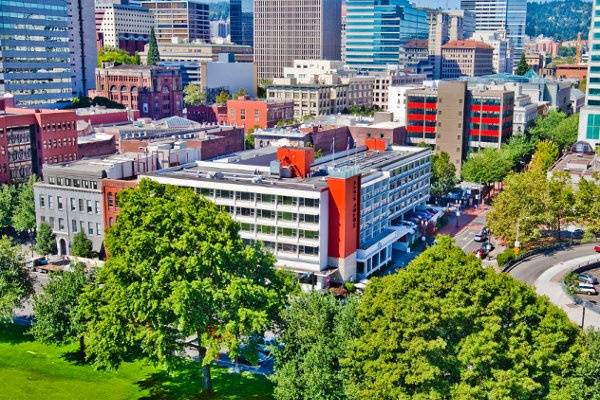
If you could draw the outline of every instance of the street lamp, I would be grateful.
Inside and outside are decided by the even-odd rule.
[[[460,211],[459,207],[456,211],[456,228],[460,227],[459,226],[459,218],[461,214]]]

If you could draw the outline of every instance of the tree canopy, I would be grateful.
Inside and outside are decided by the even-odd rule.
[[[3,236],[0,240],[0,321],[12,319],[13,309],[21,305],[23,300],[33,293],[33,284],[31,278],[24,267],[24,258],[22,254],[20,246],[13,244],[10,238]]]
[[[70,342],[80,337],[84,327],[79,308],[80,296],[86,286],[92,279],[85,273],[85,265],[80,263],[72,266],[72,271],[67,271],[51,274],[49,281],[42,291],[34,296],[33,307],[35,321],[30,331],[36,339],[44,343],[59,344]]]
[[[56,237],[51,228],[47,223],[41,223],[36,232],[35,249],[36,252],[41,255],[56,254],[57,250]]]
[[[521,55],[520,59],[515,72],[516,75],[524,75],[528,72],[530,68],[528,64],[526,58],[525,53],[524,51]]]
[[[434,196],[442,196],[452,190],[457,181],[456,174],[456,168],[450,160],[449,154],[442,152],[440,153],[434,153],[432,157],[432,168],[431,187],[431,191]]]
[[[225,90],[221,90],[217,96],[216,95],[215,101],[217,104],[222,105],[226,104],[227,102],[230,98],[230,93]]]
[[[532,169],[538,169],[545,172],[551,167],[558,158],[560,153],[559,147],[552,141],[548,140],[544,140],[537,143],[536,148],[530,167]]]
[[[89,258],[94,258],[96,254],[93,249],[93,245],[91,241],[85,234],[82,230],[74,236],[70,247],[70,251],[71,255],[78,257]]]
[[[33,190],[33,185],[37,180],[36,176],[32,175],[27,181],[20,186],[16,205],[13,216],[12,222],[14,229],[21,232],[32,231],[36,228],[34,195]]]
[[[361,334],[352,341],[342,364],[348,369],[348,391],[353,399],[552,399],[566,398],[565,387],[574,374],[574,368],[582,354],[580,330],[569,321],[564,313],[543,297],[538,297],[532,289],[508,276],[483,267],[474,256],[464,254],[449,237],[439,236],[435,244],[415,259],[405,270],[370,282],[357,310],[357,319]]]
[[[117,65],[129,64],[132,65],[140,65],[140,59],[139,54],[131,55],[126,51],[119,48],[105,47],[98,50],[97,66],[102,67],[103,63],[107,63],[111,62]]]
[[[579,119],[578,113],[570,116],[559,111],[551,110],[547,115],[537,118],[534,125],[528,131],[528,135],[534,143],[535,142],[546,140],[550,140],[556,144],[562,152],[567,149],[577,140],[578,123]]]
[[[236,99],[243,96],[248,96],[248,93],[247,89],[243,88],[240,88],[234,93],[233,98]]]
[[[462,167],[462,176],[466,181],[479,183],[485,185],[490,185],[496,182],[502,181],[506,175],[511,172],[514,163],[507,153],[500,149],[488,148],[472,154],[469,157],[464,163]]]
[[[207,98],[206,93],[202,89],[202,87],[198,84],[188,84],[184,89],[184,101],[186,105],[199,105],[205,103]]]
[[[119,196],[120,214],[115,224],[106,233],[106,246],[110,257],[98,274],[95,283],[83,295],[82,308],[87,319],[85,338],[87,356],[98,366],[118,366],[124,359],[133,355],[146,356],[152,361],[172,365],[182,358],[187,337],[197,336],[197,347],[203,366],[203,387],[210,392],[210,364],[221,349],[226,348],[232,356],[238,354],[241,344],[253,337],[262,337],[263,332],[276,320],[288,294],[294,291],[297,285],[288,274],[273,268],[274,260],[272,254],[258,245],[247,246],[239,236],[239,227],[225,211],[190,189],[163,185],[143,179],[138,188],[124,190]]]
[[[273,379],[276,384],[275,393],[276,400],[323,400],[346,399],[344,374],[340,362],[344,354],[348,340],[357,335],[355,319],[356,299],[352,298],[344,303],[331,295],[318,292],[301,293],[291,299],[290,304],[283,312],[282,334],[280,340],[284,345],[276,353],[276,371]]]

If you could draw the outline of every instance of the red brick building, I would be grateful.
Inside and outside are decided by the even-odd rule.
[[[140,116],[140,111],[136,109],[131,109],[127,110],[123,109],[110,109],[102,107],[89,107],[87,108],[82,108],[76,109],[77,119],[79,121],[83,121],[87,122],[91,125],[101,125],[125,123],[137,120]]]
[[[105,229],[110,228],[116,220],[119,210],[117,199],[118,192],[128,188],[133,188],[138,185],[138,181],[134,180],[102,179],[102,188],[104,225]]]
[[[237,127],[243,127],[246,133],[254,128],[259,128],[264,129],[276,126],[277,122],[283,120],[290,120],[294,118],[294,105],[293,101],[278,101],[252,100],[247,97],[241,97],[235,100],[231,100],[227,101],[227,114],[228,124]]]
[[[90,92],[90,97],[100,96],[108,98],[134,110],[139,110],[141,117],[148,117],[152,119],[159,119],[176,115],[181,116],[183,108],[183,95],[181,78],[179,70],[172,68],[142,65],[121,65],[117,66],[108,66],[96,69],[96,89]]]
[[[42,165],[66,162],[78,159],[76,115],[74,110],[40,110],[15,108],[12,96],[0,98],[0,183],[16,182],[27,179],[31,174],[42,175]]]

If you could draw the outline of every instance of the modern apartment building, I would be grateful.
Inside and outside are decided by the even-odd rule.
[[[194,0],[141,0],[140,3],[143,7],[148,9],[154,18],[154,24],[156,37],[158,43],[171,43],[174,39],[184,42],[201,41],[210,43],[209,4]]]
[[[14,98],[8,95],[0,98],[0,183],[11,183],[23,181],[33,174],[40,176],[45,172],[41,169],[45,165],[69,161],[75,161],[78,157],[77,134],[77,124],[75,110],[69,110],[22,109],[14,107]]]
[[[369,276],[394,261],[393,250],[406,250],[409,238],[414,232],[410,227],[401,224],[404,215],[425,203],[429,197],[431,160],[431,150],[414,147],[390,147],[382,139],[371,139],[370,144],[315,160],[313,148],[267,148],[244,152],[221,159],[199,162],[176,169],[159,171],[145,176],[160,183],[192,188],[228,211],[240,225],[240,236],[249,243],[259,241],[274,253],[277,266],[302,274],[315,274],[318,287],[323,287],[329,279],[337,280],[360,279]]]
[[[108,66],[96,69],[96,90],[91,92],[89,96],[99,96],[108,98],[134,110],[139,110],[142,117],[149,117],[153,119],[159,119],[175,115],[181,115],[183,107],[183,92],[180,73],[177,69],[156,66],[140,65],[121,65],[117,66]]]
[[[446,12],[450,17],[450,21],[449,34],[450,40],[460,40],[469,39],[475,30],[475,16],[474,12],[468,10],[460,9],[455,10],[447,10]]]
[[[492,147],[500,147],[512,134],[514,95],[513,91],[468,90],[466,82],[456,81],[444,81],[439,83],[438,87],[433,86],[408,90],[406,94],[407,135],[409,143],[417,144],[424,143],[434,145],[436,149],[448,153],[457,170],[460,171],[462,161],[470,151],[476,151],[481,148]]]
[[[408,42],[415,39],[428,39],[428,21],[426,12],[416,8],[407,0],[391,0],[384,2],[373,0],[347,0],[347,7],[345,37],[345,57],[346,65],[359,70],[385,70],[389,65],[398,66],[404,51],[404,45]]]
[[[515,68],[524,50],[525,40],[525,32],[527,9],[527,0],[461,0],[461,8],[475,13],[475,29],[478,31],[505,31],[511,43],[511,57]]]
[[[55,107],[68,102],[75,96],[83,95],[94,86],[93,71],[96,61],[95,39],[94,31],[83,27],[93,26],[93,0],[50,0],[42,2],[34,0],[25,0],[13,1],[3,0],[0,4],[2,22],[0,28],[0,94],[9,93],[14,95],[17,106],[28,107]]]
[[[463,76],[470,76],[472,77],[493,74],[493,55],[494,51],[493,47],[482,42],[471,40],[458,40],[456,41],[451,41],[442,46],[442,64],[441,75],[442,79],[454,79]]]
[[[340,16],[341,5],[339,0],[300,0],[296,1],[280,0],[254,0],[254,57],[257,68],[257,80],[269,80],[282,76],[284,67],[291,66],[295,59],[316,59],[339,60],[340,56],[341,27]]]
[[[592,4],[592,17],[589,37],[590,43],[588,44],[590,51],[587,76],[587,82],[585,106],[581,109],[579,125],[578,140],[585,141],[595,147],[600,144],[600,0],[594,0]]]
[[[143,51],[145,43],[148,43],[150,30],[154,25],[154,20],[152,15],[148,9],[133,4],[129,4],[128,0],[106,0],[102,1],[96,1],[96,7],[95,11],[96,19],[96,30],[104,47],[111,47],[123,49],[131,54],[138,52]]]

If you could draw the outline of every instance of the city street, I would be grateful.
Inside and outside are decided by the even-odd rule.
[[[474,240],[476,233],[480,232],[485,225],[485,220],[487,213],[489,210],[489,206],[481,206],[475,209],[473,208],[461,211],[461,214],[458,218],[458,228],[457,225],[457,217],[454,212],[450,213],[449,216],[448,224],[439,231],[439,234],[446,234],[454,237],[456,243],[461,249],[467,253],[472,253],[476,250],[481,247],[481,243],[477,242]],[[495,254],[498,250],[497,248],[494,252]],[[493,242],[494,246],[498,245]]]

